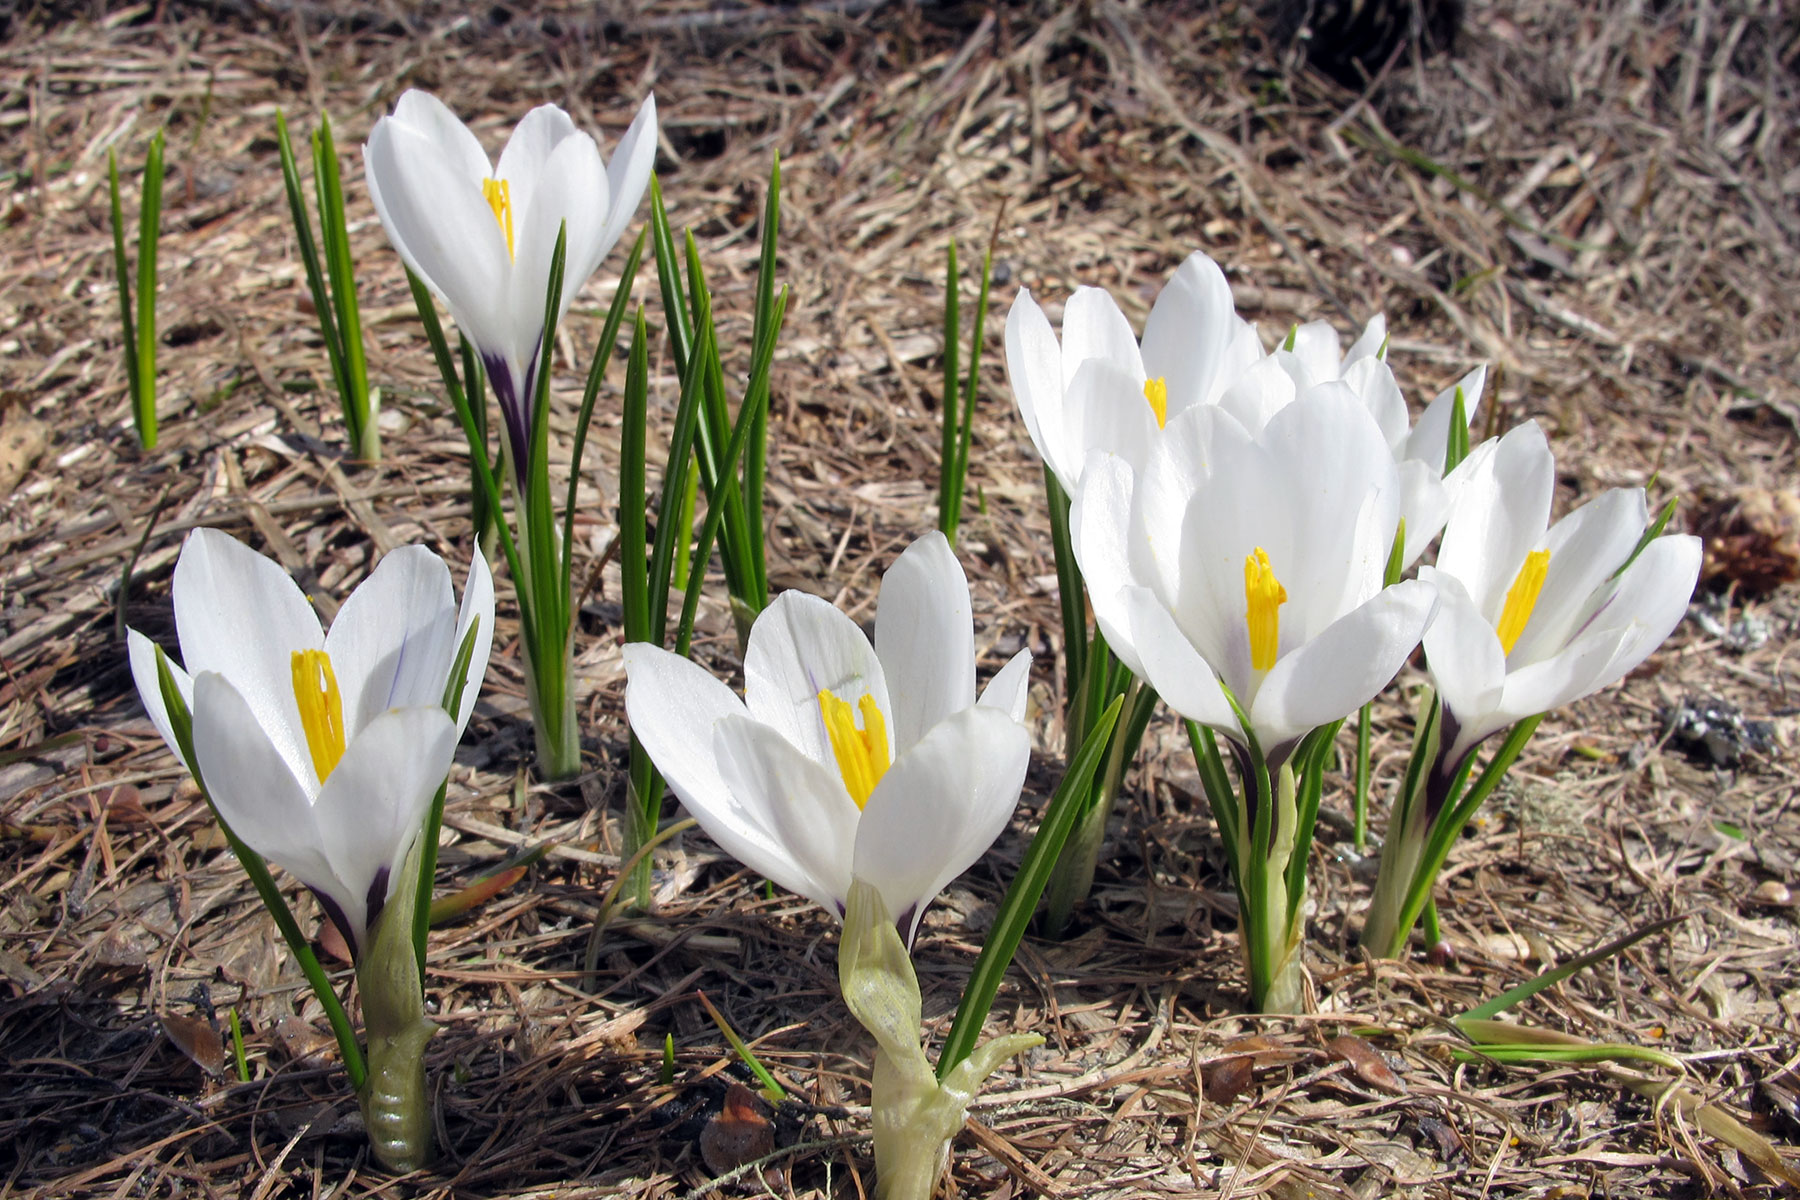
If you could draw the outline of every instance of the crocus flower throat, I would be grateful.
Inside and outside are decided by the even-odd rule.
[[[1246,620],[1253,670],[1260,672],[1270,670],[1278,658],[1279,638],[1279,607],[1289,600],[1285,588],[1276,577],[1265,549],[1258,547],[1245,560]]]
[[[505,237],[510,259],[516,259],[513,216],[510,198],[510,187],[507,180],[490,177],[481,181],[483,195]]]
[[[1527,626],[1546,578],[1550,554],[1548,548],[1530,552],[1507,593],[1502,613],[1495,629],[1505,654],[1509,656]]]
[[[346,740],[341,693],[327,653],[322,650],[293,651],[291,658],[293,689],[312,762],[321,784],[327,779],[345,753]]]
[[[828,690],[821,690],[818,695],[821,717],[845,787],[860,810],[864,808],[891,761],[885,720],[872,695],[863,694],[853,712],[852,706]],[[861,728],[855,723],[858,711],[862,718]]]

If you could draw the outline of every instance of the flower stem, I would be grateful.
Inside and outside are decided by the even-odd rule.
[[[431,1104],[425,1078],[424,1049],[437,1026],[425,1016],[421,981],[412,945],[412,931],[420,853],[415,846],[384,910],[371,930],[371,938],[358,963],[357,974],[367,1037],[368,1078],[357,1091],[373,1153],[386,1170],[401,1173],[422,1169],[433,1159]]]

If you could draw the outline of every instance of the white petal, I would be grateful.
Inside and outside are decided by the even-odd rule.
[[[1621,646],[1609,664],[1603,686],[1621,678],[1635,668],[1672,633],[1686,613],[1698,577],[1703,555],[1703,542],[1693,535],[1664,535],[1651,542],[1621,577],[1616,591],[1593,620],[1596,625],[1617,625],[1628,618],[1632,636]]]
[[[1387,341],[1387,322],[1383,313],[1377,312],[1368,322],[1361,334],[1345,354],[1343,361],[1347,377],[1349,367],[1364,358],[1379,357]]]
[[[1386,589],[1278,661],[1263,680],[1249,715],[1266,752],[1355,711],[1388,684],[1416,646],[1436,607],[1436,593],[1430,584],[1412,579]]]
[[[155,646],[147,637],[135,630],[128,630],[128,661],[141,699],[155,727],[175,757],[193,772],[193,765],[186,762],[176,741],[168,711],[163,699],[156,663]],[[173,659],[167,659],[170,673],[191,714],[193,706],[193,680]]]
[[[925,908],[948,883],[969,868],[1001,834],[1017,803],[1029,760],[1030,738],[1023,726],[995,707],[970,708],[939,724],[890,768],[868,801],[855,836],[854,875],[876,887],[909,944]]]
[[[1142,345],[1143,371],[1148,378],[1163,377],[1168,387],[1170,417],[1192,405],[1211,402],[1220,390],[1222,372],[1229,363],[1228,347],[1237,334],[1239,325],[1230,288],[1218,264],[1198,251],[1184,261],[1159,294],[1146,321]]]
[[[562,142],[570,138],[584,137],[566,112],[554,104],[545,104],[534,108],[518,123],[503,150],[493,173],[495,179],[507,181],[510,201],[516,218],[529,210],[540,178]]]
[[[1551,656],[1516,668],[1509,673],[1495,719],[1503,726],[1528,716],[1551,711],[1599,689],[1611,681],[1604,677],[1608,666],[1630,635],[1629,629],[1594,629],[1577,638]],[[1464,733],[1463,740],[1468,741],[1471,735]]]
[[[390,709],[441,704],[450,662],[454,655],[455,605],[449,573],[443,561],[426,547],[414,545],[397,548],[387,555],[345,602],[324,641],[342,696],[346,735],[351,739],[378,715]]]
[[[857,624],[825,599],[790,590],[777,597],[754,622],[745,655],[745,704],[752,719],[775,728],[812,760],[822,763],[835,763],[818,706],[820,691],[829,691],[848,704],[856,705],[864,694],[871,695],[891,726],[893,711],[881,661]]]
[[[1305,375],[1301,382],[1303,391],[1309,387],[1340,379],[1342,367],[1339,351],[1340,344],[1337,332],[1327,321],[1319,320],[1298,327],[1293,333],[1293,345],[1290,352]]]
[[[1492,625],[1482,615],[1459,580],[1445,572],[1426,567],[1420,570],[1420,578],[1438,588],[1440,606],[1436,616],[1421,639],[1434,685],[1446,708],[1454,715],[1469,745],[1497,727],[1492,718],[1501,705],[1506,681],[1506,659]]]
[[[511,266],[503,232],[481,191],[481,177],[470,177],[464,166],[446,159],[437,144],[404,125],[385,120],[378,123],[364,148],[365,172],[377,212],[390,239],[407,265],[443,299],[462,331],[488,354],[504,353],[510,326],[507,316],[507,277]]]
[[[1437,568],[1458,578],[1490,624],[1499,621],[1506,595],[1527,555],[1543,538],[1554,490],[1554,462],[1541,429],[1530,420],[1514,428],[1471,464],[1467,474],[1459,467],[1450,488],[1454,498],[1437,559]]]
[[[1455,396],[1458,387],[1463,390],[1465,414],[1470,424],[1474,424],[1485,382],[1486,368],[1485,364],[1471,371],[1455,384],[1441,392],[1427,407],[1418,420],[1403,449],[1404,457],[1423,461],[1442,474]]]
[[[409,89],[400,98],[391,117],[382,119],[401,125],[430,143],[440,158],[471,181],[479,181],[490,174],[489,160],[478,139],[452,111],[432,94],[416,89]]]
[[[479,621],[456,722],[459,736],[466,728],[484,681],[494,633],[495,597],[492,573],[478,543],[474,550],[461,603],[454,639],[454,654],[460,648],[472,625]]]
[[[1097,451],[1116,454],[1135,467],[1142,467],[1160,429],[1154,412],[1144,394],[1143,383],[1110,361],[1090,358],[1079,367],[1065,394],[1065,414],[1073,419],[1074,439],[1080,450],[1084,466],[1087,456]]]
[[[934,530],[913,542],[893,563],[884,576],[878,598],[874,645],[888,688],[891,709],[890,746],[896,758],[940,721],[974,704],[974,642],[969,590],[963,569],[942,533]]]
[[[598,244],[606,209],[606,174],[597,146],[588,135],[578,134],[563,140],[553,151],[537,181],[529,209],[515,210],[516,253],[510,278],[513,334],[510,348],[519,364],[531,362],[541,336],[547,285],[558,233],[566,227],[565,269],[559,317],[599,263]]]
[[[724,780],[742,814],[741,819],[716,826],[701,821],[715,840],[742,863],[791,891],[807,896],[840,918],[850,884],[852,852],[861,815],[837,774],[804,755],[776,731],[748,717],[727,717],[716,724],[714,749]]]
[[[1217,673],[1186,638],[1169,613],[1146,587],[1124,588],[1120,603],[1129,623],[1129,636],[1145,670],[1142,677],[1153,687],[1169,708],[1179,714],[1243,740],[1235,714],[1220,687]]]
[[[351,926],[346,932],[363,946],[370,915],[389,899],[403,860],[421,831],[424,816],[448,772],[457,740],[456,725],[438,704],[391,710],[376,716],[349,744],[313,802],[313,813],[322,851],[345,891],[344,916]]]
[[[979,705],[994,707],[1008,714],[1014,721],[1023,722],[1026,714],[1030,679],[1029,674],[1032,658],[1029,649],[1020,649],[989,682],[977,701]]]
[[[745,716],[745,707],[729,688],[692,661],[648,643],[627,642],[622,651],[628,679],[625,704],[631,730],[676,795],[722,845],[726,844],[714,827],[745,821],[740,806],[733,800],[719,770],[714,751],[714,726],[728,716]]]
[[[228,679],[214,671],[195,676],[193,709],[195,756],[208,795],[231,830],[251,848],[343,906],[352,899],[326,859],[307,790],[269,739],[246,700]]]
[[[313,608],[290,577],[278,565],[218,530],[198,529],[188,536],[173,576],[172,596],[184,667],[193,676],[218,671],[234,684],[267,734],[300,780],[310,779],[310,757],[305,748],[293,689],[291,656],[296,651],[323,648],[323,636]]]
[[[1124,373],[1138,381],[1140,388],[1145,377],[1137,340],[1128,322],[1109,293],[1100,288],[1082,287],[1077,289],[1065,306],[1062,327],[1062,379],[1065,387],[1072,382],[1082,363],[1097,358],[1111,363]]]
[[[1271,471],[1237,486],[1251,497],[1261,490],[1260,508],[1273,509],[1283,496],[1287,498],[1289,530],[1271,529],[1256,543],[1265,546],[1291,600],[1280,613],[1282,649],[1314,636],[1380,590],[1399,517],[1399,482],[1396,468],[1376,423],[1353,392],[1342,383],[1330,383],[1315,389],[1272,417],[1260,440],[1274,466]],[[1237,561],[1240,590],[1243,548]],[[1283,542],[1288,559],[1277,554]],[[1239,589],[1236,611],[1243,611]]]
[[[600,238],[600,254],[602,259],[618,241],[637,209],[652,173],[657,147],[657,112],[654,95],[646,97],[632,122],[616,147],[607,165],[609,204],[607,216]]]
[[[1384,361],[1369,355],[1347,363],[1342,381],[1359,395],[1378,425],[1390,448],[1397,448],[1404,444],[1409,432],[1409,415],[1404,397],[1390,369]]]
[[[1284,367],[1280,356],[1269,356],[1259,360],[1237,375],[1219,396],[1219,406],[1234,417],[1253,436],[1260,433],[1271,417],[1294,400],[1298,394],[1293,377]]]
[[[1124,586],[1136,581],[1131,565],[1129,544],[1134,478],[1131,465],[1116,457],[1095,455],[1084,474],[1083,483],[1071,507],[1071,542],[1099,625],[1115,655],[1135,673],[1142,675],[1141,662],[1129,641],[1130,625],[1122,594]]]
[[[1515,666],[1542,658],[1569,642],[1586,622],[1605,593],[1609,580],[1625,563],[1649,522],[1642,489],[1612,489],[1565,516],[1550,530],[1543,543],[1550,555],[1545,578],[1530,619],[1508,658]]]
[[[1061,348],[1051,324],[1027,289],[1021,289],[1008,313],[1004,338],[1007,375],[1017,406],[1038,454],[1057,476],[1065,491],[1073,493],[1083,463],[1074,447],[1065,443],[1064,391],[1061,370]]]
[[[1418,460],[1408,459],[1397,464],[1401,491],[1401,516],[1404,523],[1405,545],[1403,549],[1402,570],[1407,569],[1419,561],[1431,542],[1443,530],[1450,508],[1450,494],[1439,471]]]

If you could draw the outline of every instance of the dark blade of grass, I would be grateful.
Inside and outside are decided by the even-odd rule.
[[[744,468],[744,490],[750,546],[750,560],[755,573],[754,594],[759,610],[769,602],[764,517],[768,434],[768,409],[766,404],[759,408],[751,430]],[[772,342],[780,324],[775,320],[775,295],[774,274],[777,266],[780,218],[780,159],[778,151],[773,158],[764,210],[761,249],[756,286],[752,344],[760,349],[765,340]],[[753,370],[746,396],[758,386],[758,374]],[[768,388],[767,369],[761,373],[760,386]]]
[[[619,557],[622,583],[623,635],[629,643],[650,640],[649,598],[653,591],[646,554],[647,542],[646,511],[649,501],[646,473],[647,429],[647,327],[641,305],[635,315],[622,407],[619,490]]]
[[[694,447],[699,411],[703,355],[691,355],[682,379],[657,516],[657,526],[648,575],[649,598],[645,632],[640,639],[664,646],[667,629],[667,607],[675,553],[687,542],[688,532],[677,528],[676,509],[691,480],[697,480],[698,465]],[[710,332],[703,331],[703,341],[710,348]]]
[[[114,264],[120,304],[120,319],[124,361],[132,404],[134,424],[141,420],[138,399],[140,391],[138,354],[131,281],[124,239],[124,221],[116,151],[109,149],[108,156],[111,215],[114,250]]]
[[[150,141],[143,175],[138,246],[136,339],[138,392],[136,398],[137,421],[141,444],[145,450],[154,449],[157,440],[156,393],[156,309],[157,267],[163,181],[164,132],[160,128]]]
[[[568,685],[567,654],[569,642],[572,594],[558,585],[570,573],[558,553],[556,528],[549,478],[548,447],[549,428],[548,407],[557,321],[560,311],[567,250],[566,221],[560,224],[547,278],[542,337],[539,346],[534,391],[528,465],[524,482],[524,521],[529,552],[530,594],[521,600],[534,610],[538,640],[530,646],[541,720],[546,712],[560,719],[564,691]],[[563,546],[562,556],[572,555],[572,546]]]
[[[748,396],[733,427],[720,469],[728,475],[734,471],[746,444],[756,411],[767,404],[769,394],[767,388]],[[695,543],[692,570],[700,579],[724,514],[721,508],[709,504],[707,515]],[[694,621],[701,587],[692,585],[684,595],[682,611],[676,633],[676,652],[685,656],[690,647]],[[785,286],[776,303],[775,320],[777,328],[784,319],[788,295]],[[706,353],[716,367],[717,353],[708,337]]]
[[[350,379],[344,355],[343,342],[334,317],[334,306],[327,288],[326,274],[314,236],[288,128],[284,113],[278,109],[276,116],[277,139],[285,192],[308,287],[327,353],[335,386],[341,398],[349,393]],[[318,175],[318,151],[314,145],[315,183]],[[321,236],[328,236],[329,230],[321,229]]]
[[[478,426],[461,383],[429,291],[420,279],[408,269],[407,276],[416,306],[443,383],[465,433],[469,448],[471,464],[494,519],[497,532],[515,587],[524,578],[523,565],[510,529],[501,516],[501,495],[496,475],[489,463],[487,443],[483,429]],[[520,603],[521,633],[528,646],[535,639],[535,622],[529,605]]]
[[[174,679],[162,648],[157,646],[155,653],[160,691],[177,746],[228,845],[250,879],[326,1013],[343,1057],[346,1073],[353,1090],[361,1090],[368,1073],[348,1015],[261,856],[238,837],[219,812],[196,769],[191,715]]]
[[[965,492],[974,408],[978,393],[979,371],[991,282],[993,248],[991,242],[984,257],[982,278],[974,321],[971,331],[966,380],[962,390],[954,468],[955,491],[949,496],[951,527],[953,531],[958,527]],[[953,532],[949,535],[954,542]]]
[[[1469,1010],[1453,1020],[1457,1023],[1490,1020],[1501,1013],[1580,971],[1624,951],[1632,945],[1687,919],[1687,914],[1678,914],[1645,925],[1545,972],[1522,984]]]
[[[1070,501],[1047,463],[1043,469],[1045,493],[1049,513],[1062,623],[1065,666],[1065,695],[1068,706],[1075,706],[1086,671],[1086,607],[1083,581],[1073,552],[1070,525]]]
[[[315,190],[326,254],[326,262],[343,369],[340,398],[353,453],[367,458],[379,445],[372,428],[366,362],[352,257],[349,244],[340,169],[328,115],[321,113],[320,124],[312,139]]]
[[[485,368],[470,341],[459,333],[458,351],[462,372],[462,388],[484,460],[487,454],[488,438],[488,412]],[[489,522],[500,522],[504,517],[499,511],[490,509],[487,493],[482,484],[480,470],[471,459],[470,472],[470,495],[473,535],[478,545],[493,545],[486,540]],[[500,459],[489,461],[488,471],[496,476],[502,465]]]
[[[1091,793],[1093,777],[1102,760],[1124,702],[1120,696],[1098,717],[1052,798],[1016,874],[1008,888],[960,1000],[952,1028],[939,1057],[936,1072],[940,1081],[972,1052],[1001,983],[1067,839]]]
[[[625,264],[592,358],[576,423],[563,521],[563,544],[564,548],[562,590],[568,593],[572,587],[572,560],[573,530],[577,491],[585,447],[601,383],[613,356],[645,244],[645,236],[641,231]]]
[[[940,531],[955,545],[957,523],[952,512],[952,497],[962,485],[954,476],[957,454],[959,406],[957,402],[960,374],[960,286],[956,240],[952,236],[947,246],[943,332],[943,378],[940,403],[941,428],[938,506]]]
[[[420,844],[420,861],[414,914],[413,945],[422,987],[424,983],[428,933],[430,926],[435,873],[448,778],[439,786],[426,816]],[[459,715],[479,630],[480,618],[476,617],[459,646],[452,663],[441,705],[454,722]]]
[[[754,589],[756,577],[739,476],[736,471],[720,472],[717,467],[718,452],[729,436],[732,423],[716,336],[713,330],[714,352],[707,360],[704,371],[699,446],[702,463],[702,483],[707,486],[708,506],[719,505],[725,510],[720,528],[720,549],[726,568],[729,595],[757,612]],[[689,230],[685,236],[689,298],[695,330],[709,329],[714,325],[710,293],[695,239]],[[708,459],[712,459],[713,471],[707,472]]]

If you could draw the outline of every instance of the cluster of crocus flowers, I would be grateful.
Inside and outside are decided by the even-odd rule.
[[[1439,802],[1466,780],[1473,750],[1491,734],[1617,680],[1661,642],[1679,619],[1695,579],[1699,551],[1692,539],[1653,538],[1641,492],[1608,494],[1546,532],[1553,478],[1541,432],[1529,425],[1455,463],[1456,413],[1468,420],[1480,403],[1486,371],[1479,367],[1437,396],[1414,423],[1387,361],[1387,323],[1377,315],[1344,352],[1328,323],[1298,326],[1268,352],[1234,310],[1224,276],[1208,257],[1191,256],[1155,301],[1140,344],[1105,293],[1080,288],[1064,309],[1061,342],[1034,300],[1022,293],[1007,321],[1008,371],[1021,414],[1051,478],[1068,494],[1070,542],[1105,645],[1176,713],[1187,719],[1239,890],[1253,1002],[1267,1009],[1296,1004],[1305,860],[1327,752],[1341,722],[1385,687],[1422,641],[1443,704],[1431,730]],[[1376,902],[1384,949],[1403,905],[1393,896]],[[1232,795],[1214,735],[1230,744],[1242,786]],[[1443,533],[1441,555],[1414,580],[1400,579]],[[1424,819],[1402,808],[1394,830]]]
[[[265,858],[306,884],[343,935],[356,963],[368,1037],[367,1073],[353,1041],[344,1046],[377,1153],[390,1168],[411,1169],[429,1157],[431,1123],[421,1053],[433,1027],[424,1014],[412,931],[421,860],[416,848],[473,708],[491,645],[495,596],[486,564],[477,551],[460,606],[443,560],[423,546],[390,552],[345,603],[327,633],[304,594],[279,566],[216,529],[191,533],[174,571],[172,595],[183,664],[178,666],[135,629],[129,636],[129,658],[138,690],[156,728],[198,782],[235,845],[247,846],[253,875]],[[347,1030],[337,999],[320,974],[313,981],[343,1038]],[[277,892],[263,895],[291,942],[297,927]]]

